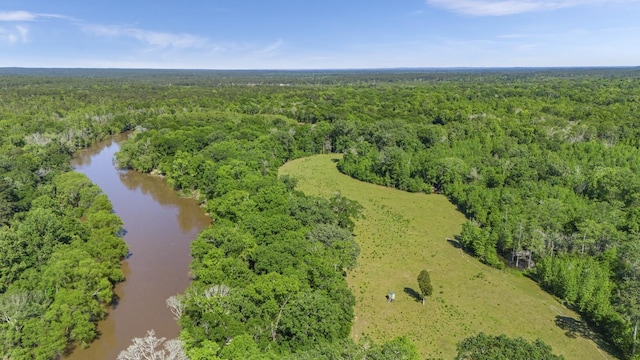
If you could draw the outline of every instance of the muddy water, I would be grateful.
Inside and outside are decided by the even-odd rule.
[[[179,329],[164,300],[172,295],[183,292],[189,284],[188,267],[191,260],[189,249],[191,242],[203,228],[209,224],[210,220],[193,200],[181,198],[160,178],[132,171],[119,171],[113,166],[112,159],[124,137],[120,136],[101,143],[79,153],[72,163],[76,171],[86,174],[109,198],[117,215],[123,220],[126,233],[124,238],[132,255],[122,263],[126,281],[117,285],[115,290],[119,298],[118,303],[110,310],[107,319],[99,323],[100,337],[86,349],[77,349],[67,358],[74,360],[115,359],[120,351],[127,348],[134,337],[143,337],[147,330],[154,329],[157,337],[176,338]]]

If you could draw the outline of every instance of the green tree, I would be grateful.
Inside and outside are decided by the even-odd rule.
[[[618,292],[619,306],[620,304],[622,314],[625,314],[631,325],[632,333],[630,357],[634,359],[637,351],[637,340],[640,321],[640,282],[637,280],[626,280],[619,288]]]
[[[532,343],[527,341],[522,338],[510,338],[504,335],[492,336],[482,333],[465,339],[457,345],[457,355],[455,360],[563,360],[563,356],[553,354],[551,347],[539,339]]]
[[[625,245],[619,252],[620,262],[622,267],[620,276],[622,280],[617,289],[616,295],[617,299],[617,306],[620,312],[628,321],[631,325],[632,329],[631,358],[635,357],[637,346],[637,340],[640,323],[640,253],[638,252],[640,245],[636,240]]]
[[[261,353],[254,339],[249,335],[245,334],[234,337],[229,344],[222,348],[220,352],[220,358],[227,360],[261,359]]]
[[[274,272],[257,277],[254,283],[247,286],[244,290],[244,295],[249,302],[244,310],[249,311],[266,326],[267,330],[265,336],[272,342],[276,342],[283,339],[283,335],[280,330],[282,317],[285,312],[290,311],[290,302],[300,290],[301,285],[299,279],[293,276],[284,276]],[[253,313],[256,309],[258,313]]]
[[[421,292],[422,298],[422,303],[424,306],[425,300],[425,298],[432,295],[433,289],[430,278],[430,275],[427,270],[422,270],[419,274],[417,279],[419,287]]]
[[[401,336],[381,345],[379,354],[372,354],[370,358],[376,359],[393,360],[416,360],[420,358],[415,344],[405,336]]]

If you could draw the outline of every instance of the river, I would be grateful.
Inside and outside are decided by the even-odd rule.
[[[160,178],[137,172],[117,170],[111,161],[119,148],[119,144],[125,137],[121,135],[95,145],[78,153],[71,164],[75,170],[88,176],[109,197],[115,212],[123,220],[125,232],[124,238],[130,250],[130,256],[121,263],[126,280],[116,286],[115,291],[119,300],[109,311],[109,316],[98,324],[99,338],[86,349],[77,349],[67,358],[71,360],[86,360],[115,359],[119,353],[130,345],[133,337],[145,337],[147,330],[154,329],[157,337],[176,338],[180,329],[164,301],[169,297],[184,292],[189,283],[190,244],[200,231],[210,224],[210,220],[193,199],[182,198]]]

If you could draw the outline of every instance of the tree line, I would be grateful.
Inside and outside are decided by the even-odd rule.
[[[411,191],[442,192],[469,218],[458,238],[461,245],[469,252],[491,266],[502,268],[508,265],[525,264],[529,274],[546,289],[577,309],[593,323],[628,357],[635,357],[639,316],[638,307],[637,246],[639,238],[640,173],[637,112],[639,79],[636,75],[622,78],[535,79],[524,81],[467,86],[455,84],[459,89],[448,94],[447,106],[453,108],[424,122],[386,119],[373,122],[343,123],[344,128],[335,139],[334,150],[345,153],[338,169],[361,180]]]
[[[82,110],[72,108],[72,104],[83,103],[83,94],[60,95],[60,90],[54,91],[25,84],[16,87],[8,86],[1,89],[0,116],[0,259],[0,357],[12,359],[56,359],[76,346],[86,346],[97,336],[95,323],[106,315],[106,306],[114,301],[113,284],[124,279],[119,262],[128,252],[120,234],[122,222],[114,213],[109,199],[85,176],[71,171],[70,160],[73,152],[112,133],[118,133],[127,129],[127,125],[113,116],[94,111],[95,104],[82,106]]]

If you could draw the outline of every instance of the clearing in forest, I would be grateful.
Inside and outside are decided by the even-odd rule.
[[[307,194],[328,197],[338,190],[343,196],[357,201],[364,207],[363,218],[358,220],[354,231],[361,250],[358,265],[347,277],[348,284],[356,297],[355,320],[351,335],[356,341],[366,334],[379,342],[405,334],[417,345],[422,358],[454,358],[456,343],[481,331],[491,335],[504,334],[514,337],[521,336],[528,340],[541,339],[553,347],[555,353],[564,355],[568,359],[610,359],[614,357],[597,345],[600,341],[580,320],[580,316],[565,307],[531,280],[512,270],[497,270],[484,265],[455,246],[451,239],[458,234],[465,219],[443,195],[414,194],[362,182],[340,173],[336,168],[337,155],[319,155],[292,161],[281,167],[280,174],[295,176],[299,181],[297,188]],[[433,294],[423,306],[419,300],[417,277],[422,269],[430,271]],[[396,295],[395,303],[387,303],[386,296],[392,290]]]

